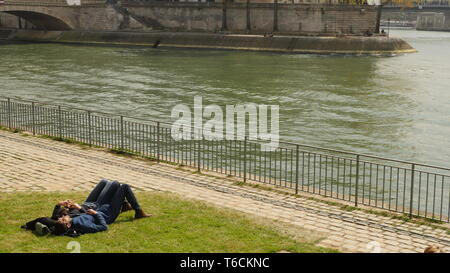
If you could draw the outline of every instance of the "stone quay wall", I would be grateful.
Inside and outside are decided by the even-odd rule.
[[[441,31],[450,31],[450,11],[447,12],[437,13],[432,12],[428,13],[423,13],[418,16],[417,23],[417,27],[416,25],[417,30]]]
[[[27,20],[29,28],[44,30],[93,30],[106,31],[129,30],[155,30],[189,32],[202,32],[213,33],[222,32],[246,34],[254,34],[273,33],[291,35],[330,35],[349,34],[360,35],[369,30],[376,33],[379,14],[378,7],[363,5],[359,6],[351,5],[304,4],[244,3],[199,3],[122,1],[117,4],[108,4],[104,2],[82,2],[81,6],[69,6],[63,2],[58,1],[50,4],[36,3],[36,5],[12,1],[0,7],[0,14],[12,14]],[[17,27],[17,20],[9,19],[3,22],[2,27]]]
[[[373,6],[331,5],[296,4],[283,4],[257,3],[251,4],[235,3],[231,4],[213,3],[161,3],[128,1],[121,4],[134,16],[147,22],[148,26],[154,29],[162,29],[172,31],[214,32],[227,31],[234,33],[271,33],[271,32],[296,35],[303,34],[361,34],[368,30],[373,32],[377,29],[378,8]]]

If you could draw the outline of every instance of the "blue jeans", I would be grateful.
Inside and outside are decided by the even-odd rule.
[[[141,208],[131,188],[128,184],[120,184],[120,186],[116,191],[109,204],[109,209],[107,213],[108,217],[107,222],[107,224],[110,224],[114,222],[121,212],[124,201],[128,201],[133,209],[136,211],[136,210],[140,210]]]
[[[97,207],[99,207],[104,204],[109,204],[111,201],[118,188],[120,187],[120,183],[116,181],[110,181],[102,179],[96,186],[89,195],[84,204],[89,203],[95,203]]]
[[[102,210],[107,216],[106,222],[109,224],[113,223],[122,211],[123,202],[128,201],[134,210],[140,210],[141,208],[131,188],[128,184],[121,184],[116,181],[101,180],[97,185],[92,191],[84,203],[94,203],[96,208],[100,209],[101,205],[108,205],[108,209],[104,211]]]

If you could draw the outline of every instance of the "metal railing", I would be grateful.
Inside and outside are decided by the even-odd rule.
[[[413,3],[410,5],[402,4],[388,3],[383,5],[383,8],[408,8],[419,8],[417,9],[426,8],[450,8],[450,1],[441,1],[443,2],[435,3]]]
[[[158,121],[144,120],[87,110],[57,106],[8,98],[0,98],[0,126],[31,132],[36,135],[46,135],[132,153],[159,161],[165,161],[195,167],[198,171],[207,170],[241,178],[245,181],[254,181],[291,189],[293,193],[305,192],[350,202],[356,206],[360,204],[402,213],[448,222],[450,218],[450,169],[412,162],[285,142],[281,142],[275,151],[264,151],[260,148],[263,142],[246,140],[189,140],[175,141],[172,137],[170,124]]]

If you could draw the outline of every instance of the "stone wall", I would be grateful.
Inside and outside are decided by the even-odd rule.
[[[416,29],[421,30],[442,31],[450,31],[450,10],[449,12],[441,13],[436,13],[432,12],[428,13],[422,13],[418,16]]]
[[[207,32],[213,32],[220,28],[222,24],[222,10],[215,7],[210,7],[207,5],[198,5],[202,8],[186,8],[184,4],[162,5],[154,4],[150,6],[135,7],[135,6],[122,5],[126,7],[130,14],[143,19],[147,24],[149,28],[156,29],[168,29],[178,31],[201,30]]]
[[[390,26],[395,27],[416,27],[418,22],[418,18],[424,14],[424,17],[429,17],[431,13],[446,13],[450,12],[450,7],[423,7],[422,9],[416,8],[395,8],[383,7],[381,19],[381,23],[386,27],[388,23],[388,19],[390,22]]]
[[[265,37],[261,35],[247,35],[225,34],[182,32],[127,32],[75,31],[41,31],[17,30],[9,35],[9,39],[24,41],[54,42],[63,43],[80,43],[93,44],[141,46],[148,47],[168,47],[237,50],[265,51],[270,52],[326,54],[367,54],[386,55],[417,52],[409,44],[398,38],[389,38],[385,36],[364,37],[358,36],[332,37],[292,36],[283,36]]]
[[[377,20],[377,7],[371,6],[341,6],[300,4],[278,4],[277,9],[277,15],[275,15],[275,4],[243,4],[235,3],[224,6],[220,3],[209,3],[205,4],[193,3],[150,3],[130,1],[131,2],[123,2],[123,6],[132,14],[149,22],[148,28],[179,31],[215,32],[226,31],[237,33],[261,33],[276,32],[282,34],[361,34],[367,30],[375,31]],[[226,21],[224,16],[226,13]]]
[[[0,13],[0,27],[5,28],[18,28],[19,26],[19,21],[18,23],[19,18],[13,15],[12,15],[5,13]]]
[[[374,33],[377,20],[377,13],[375,7],[347,7],[343,8],[337,7],[332,8],[317,6],[313,6],[309,8],[304,6],[298,6],[295,8],[289,8],[287,5],[286,8],[279,9],[279,25],[278,27],[280,32],[295,33],[327,33],[360,34],[369,29]]]
[[[118,12],[111,6],[97,7],[92,7],[88,6],[80,8],[76,15],[78,27],[77,29],[84,30],[119,30],[121,25],[123,24],[124,16]]]
[[[384,25],[387,25],[388,20],[390,20],[390,25],[392,26],[396,26],[415,27],[417,20],[417,16],[421,13],[415,10],[402,10],[404,11],[396,10],[387,10],[383,9],[381,20]]]

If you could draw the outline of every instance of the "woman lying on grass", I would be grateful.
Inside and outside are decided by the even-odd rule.
[[[129,185],[113,181],[102,180],[94,189],[86,200],[81,206],[69,200],[61,201],[55,208],[53,212],[52,218],[38,218],[21,227],[30,230],[41,229],[45,227],[55,235],[68,235],[75,236],[81,234],[98,232],[107,230],[109,224],[114,222],[121,212],[127,211],[132,209],[135,210],[135,219],[145,218],[150,216],[143,211],[137,201],[136,198]]]

